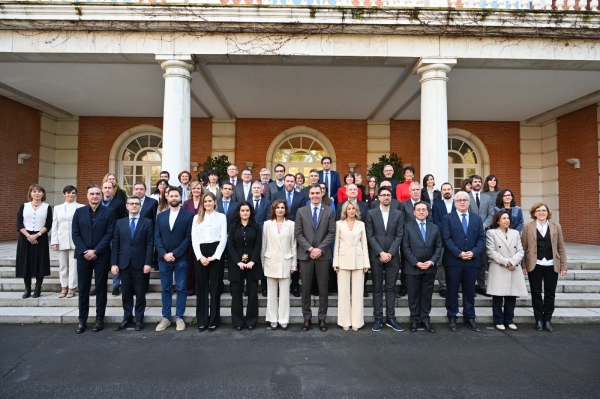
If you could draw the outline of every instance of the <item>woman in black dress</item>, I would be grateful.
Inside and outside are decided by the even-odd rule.
[[[245,324],[250,331],[254,329],[258,321],[259,310],[258,297],[258,283],[263,275],[261,259],[262,233],[260,226],[255,220],[255,211],[248,201],[242,201],[234,211],[234,220],[229,232],[227,245],[228,251],[228,276],[232,298],[231,310],[233,327],[240,332]],[[245,318],[243,312],[243,301],[244,281],[247,285],[248,299],[247,309]]]
[[[25,292],[21,298],[31,297],[36,298],[40,296],[44,276],[50,276],[50,262],[48,233],[52,226],[53,216],[51,207],[46,202],[46,193],[44,188],[37,184],[29,186],[28,197],[29,201],[21,206],[17,215],[17,229],[20,233],[18,238],[16,258],[16,278],[24,278]],[[36,280],[36,286],[33,295],[31,295],[31,283],[34,276]]]

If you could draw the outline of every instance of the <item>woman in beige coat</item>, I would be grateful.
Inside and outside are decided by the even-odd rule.
[[[528,293],[520,264],[524,254],[519,232],[510,228],[511,220],[507,210],[503,209],[494,214],[492,228],[486,232],[486,245],[489,262],[489,270],[487,286],[487,293],[493,296],[492,307],[494,324],[498,330],[505,331],[505,325],[512,330],[518,329],[513,321],[517,296],[527,296]]]
[[[349,331],[350,325],[355,332],[364,325],[363,306],[364,275],[370,267],[366,235],[365,225],[360,219],[360,212],[357,206],[348,201],[342,207],[340,220],[336,224],[336,234],[334,246],[333,267],[338,274],[338,323],[345,331]]]
[[[279,324],[285,331],[288,327],[290,308],[289,289],[291,272],[295,271],[297,258],[296,240],[294,232],[295,223],[289,219],[290,211],[285,200],[274,200],[271,206],[270,213],[270,220],[265,221],[263,227],[263,234],[261,255],[264,274],[267,278],[267,303],[266,320],[271,323],[272,330],[276,330]]]
[[[523,230],[521,238],[525,254],[523,261],[523,273],[528,274],[531,291],[534,316],[536,321],[535,329],[541,331],[544,327],[549,333],[553,331],[551,320],[554,309],[555,293],[559,274],[563,277],[567,272],[567,257],[562,232],[560,225],[550,220],[552,215],[550,208],[544,202],[537,202],[531,208],[529,213],[533,221],[525,224]],[[544,297],[542,300],[542,283],[544,288]]]

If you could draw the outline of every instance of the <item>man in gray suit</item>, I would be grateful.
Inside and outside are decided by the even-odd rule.
[[[302,306],[304,321],[301,331],[305,332],[310,329],[312,316],[311,305],[311,286],[313,277],[316,273],[319,292],[319,309],[318,313],[319,329],[324,332],[328,330],[325,321],[328,308],[328,282],[330,261],[333,257],[331,244],[335,238],[335,213],[331,207],[321,204],[321,188],[318,184],[310,186],[309,195],[311,201],[309,205],[298,209],[295,222],[295,232],[297,243],[297,258],[299,262],[302,282]]]
[[[404,223],[403,212],[390,207],[392,193],[390,187],[385,186],[378,189],[379,207],[368,211],[365,223],[371,266],[373,285],[373,301],[375,322],[372,328],[373,331],[380,331],[383,317],[383,283],[385,277],[386,305],[386,325],[397,331],[403,331],[403,328],[395,321],[395,286],[400,265],[400,255],[399,248],[402,242]]]
[[[267,192],[265,195],[267,199],[268,199],[272,202],[274,199],[275,194],[276,194],[284,189],[284,178],[286,169],[284,165],[277,163],[274,168],[275,176],[275,180],[270,182],[268,185]]]
[[[431,302],[438,263],[442,252],[443,245],[441,236],[438,226],[428,220],[429,208],[425,202],[417,202],[414,207],[413,220],[405,222],[402,246],[403,262],[403,268],[407,283],[411,325],[410,328],[411,332],[417,332],[419,320],[428,332],[434,333],[435,331],[430,323]]]
[[[470,199],[469,212],[475,213],[482,219],[484,231],[486,231],[491,226],[494,212],[494,204],[491,197],[482,193],[481,191],[482,185],[482,177],[478,175],[473,175],[470,177],[472,190],[469,194]],[[478,271],[476,293],[486,296],[491,296],[486,293],[486,282],[487,260],[486,251],[484,250],[481,254],[481,266]]]
[[[252,185],[252,173],[250,169],[247,168],[242,171],[242,184],[237,184],[234,188],[234,197],[236,202],[240,203],[244,201],[250,202],[252,198],[252,193],[251,189]]]

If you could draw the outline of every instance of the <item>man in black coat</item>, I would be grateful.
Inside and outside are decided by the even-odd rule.
[[[158,201],[153,198],[146,196],[146,184],[143,182],[137,182],[134,186],[134,195],[140,199],[141,205],[141,209],[139,212],[139,216],[149,219],[152,223],[152,227],[154,227],[154,222],[156,218],[158,205]]]

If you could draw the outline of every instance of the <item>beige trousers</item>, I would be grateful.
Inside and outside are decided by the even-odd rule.
[[[70,249],[68,250],[61,250],[57,251],[59,260],[59,276],[62,289],[63,288],[76,289],[78,285],[78,280],[76,259],[74,259],[74,250]]]
[[[289,324],[290,304],[289,290],[290,288],[290,278],[275,278],[267,277],[267,300],[266,321],[273,323],[277,322],[280,324]],[[279,298],[278,295],[278,290],[279,292]]]
[[[354,270],[344,270],[340,269],[338,272],[338,325],[345,327],[361,328],[364,324],[363,312],[364,308],[363,301],[364,279],[364,274],[362,269]]]

